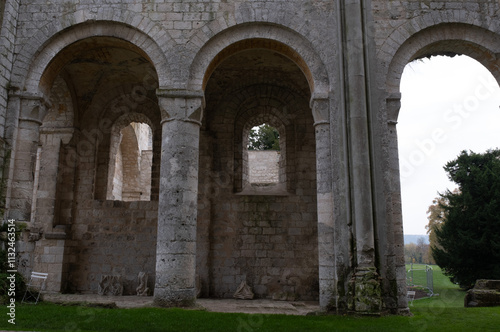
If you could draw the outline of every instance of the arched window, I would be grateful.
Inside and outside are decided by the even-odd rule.
[[[151,192],[151,181],[153,152],[152,145],[152,129],[148,124],[135,122],[132,122],[121,130],[118,135],[113,136],[110,151],[110,159],[107,200],[136,201],[146,201],[150,200]]]
[[[267,124],[261,124],[263,125],[253,127],[250,131],[248,138],[247,148],[248,158],[248,181],[251,185],[260,186],[269,186],[280,182],[279,172],[280,168],[280,138],[279,131],[275,128]]]
[[[286,132],[284,124],[275,116],[270,113],[263,112],[258,115],[251,118],[243,125],[241,145],[237,150],[241,151],[241,194],[260,195],[278,195],[287,193],[287,179]]]

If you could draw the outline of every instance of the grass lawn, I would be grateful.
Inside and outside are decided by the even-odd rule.
[[[348,316],[299,316],[228,314],[176,309],[143,308],[139,309],[112,309],[71,306],[62,306],[46,303],[35,305],[19,305],[16,309],[16,325],[12,325],[7,322],[8,317],[4,313],[0,323],[0,330],[43,331],[200,331],[359,331],[500,331],[500,308],[463,308],[464,294],[443,275],[438,267],[434,267],[434,292],[440,295],[432,298],[416,300],[411,308],[414,317],[391,316],[379,318],[356,318]]]

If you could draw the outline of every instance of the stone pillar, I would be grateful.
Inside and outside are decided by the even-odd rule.
[[[390,253],[394,260],[390,265],[395,267],[394,276],[397,286],[398,284],[397,294],[392,294],[398,298],[395,306],[400,313],[404,313],[408,312],[408,303],[406,293],[406,270],[404,258],[404,236],[403,231],[402,208],[399,158],[397,125],[397,120],[401,104],[401,93],[394,93],[387,96],[386,103],[388,117],[389,159],[389,178],[391,205],[391,234],[393,235],[392,242],[394,243],[393,252]]]
[[[335,251],[335,245],[334,241],[335,233],[334,223],[332,171],[330,127],[329,118],[329,99],[313,97],[311,101],[311,106],[315,122],[316,152],[317,196],[318,230],[319,283],[320,293],[320,306],[326,310],[334,310],[337,306],[336,299],[337,295],[336,284]]]
[[[158,218],[157,248],[156,259],[156,280],[154,293],[155,303],[162,306],[194,306],[197,292],[196,287],[196,242],[198,178],[199,140],[204,98],[202,92],[181,90],[157,90],[162,118],[162,137]]]
[[[367,34],[366,1],[360,0],[344,0],[340,2],[342,29],[342,46],[345,93],[345,108],[347,123],[348,146],[350,170],[351,216],[354,229],[355,259],[356,268],[349,284],[348,297],[348,310],[360,313],[380,312],[382,307],[380,280],[375,264],[376,257],[375,248],[374,202],[372,172],[372,156],[369,126],[375,126],[370,120],[369,112],[371,105],[369,68],[366,67],[369,62],[367,47],[369,42]]]
[[[19,105],[19,117],[12,120],[18,123],[13,123],[11,127],[13,140],[12,141],[11,174],[9,187],[11,192],[7,195],[9,199],[9,217],[18,221],[31,222],[31,217],[32,205],[34,193],[34,186],[39,138],[39,128],[46,113],[47,107],[45,100],[42,96],[24,94],[26,95],[15,95],[11,96],[13,105]]]

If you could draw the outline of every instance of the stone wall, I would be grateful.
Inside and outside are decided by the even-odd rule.
[[[376,310],[407,310],[403,253],[402,224],[396,125],[400,102],[399,83],[404,66],[412,60],[438,54],[465,54],[476,58],[500,79],[498,1],[328,1],[324,0],[260,1],[190,1],[170,0],[76,1],[7,0],[3,9],[0,39],[0,136],[12,149],[6,196],[7,216],[27,223],[30,241],[22,246],[25,273],[30,266],[53,274],[49,290],[96,292],[98,279],[105,274],[122,274],[127,294],[133,292],[134,279],[141,270],[156,276],[155,259],[166,277],[155,280],[164,295],[183,290],[169,289],[169,267],[184,277],[170,279],[183,282],[191,295],[196,272],[203,296],[231,297],[241,281],[246,280],[259,297],[318,299],[325,309],[363,311],[364,275],[369,275],[383,299],[372,299]],[[151,202],[118,202],[110,200],[114,161],[120,147],[116,136],[132,122],[147,123],[152,129],[153,151],[135,157],[137,165],[152,163]],[[280,153],[279,183],[273,192],[255,188],[248,192],[249,178],[244,139],[250,127],[267,123],[279,129],[283,147]],[[172,244],[170,236],[187,241],[185,245]],[[163,237],[157,246],[162,251],[155,256],[156,238]]]
[[[269,183],[279,183],[279,167],[280,151],[248,151],[249,177],[249,183],[258,183],[262,184]]]
[[[1,30],[0,31],[0,69],[0,107],[3,111],[7,108],[8,90],[14,57],[15,43],[18,26],[17,22],[19,6],[19,0],[5,0],[0,5],[0,14],[2,17],[0,25]],[[0,112],[0,137],[4,138],[5,132],[5,128],[6,116],[5,112]],[[0,157],[3,159],[3,153]]]
[[[98,284],[102,275],[114,275],[121,276],[124,286],[124,295],[136,295],[135,289],[137,285],[137,276],[140,271],[147,272],[149,276],[148,285],[154,285],[156,253],[156,240],[158,209],[158,202],[81,201],[71,233],[71,240],[67,240],[66,259],[68,273],[66,290],[71,292],[96,293]]]
[[[219,211],[213,221],[213,234],[211,240],[211,265],[210,296],[231,298],[239,284],[244,280],[251,286],[257,298],[264,298],[313,300],[318,298],[317,252],[317,233],[315,225],[316,205],[313,197],[246,196],[231,199],[231,202],[214,204],[214,208]]]
[[[151,129],[147,124],[143,123],[131,123],[131,125],[134,129],[138,142],[139,151],[152,150],[152,133]]]

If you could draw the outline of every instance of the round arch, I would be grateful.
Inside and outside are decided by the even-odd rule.
[[[98,159],[99,168],[97,172],[100,175],[96,178],[95,191],[95,197],[98,199],[106,199],[109,186],[109,174],[113,174],[114,169],[108,166],[112,157],[118,152],[120,132],[132,122],[147,124],[151,128],[153,143],[153,175],[151,187],[153,195],[151,200],[157,200],[158,181],[160,152],[158,145],[161,141],[160,113],[156,102],[148,98],[134,107],[130,100],[133,100],[131,95],[127,95],[119,94],[120,90],[114,90],[109,94],[113,99],[103,106],[96,116],[91,118],[92,123],[83,123],[82,126],[86,128],[100,128],[98,133],[102,134],[102,140],[99,145],[97,157]]]
[[[388,210],[392,220],[393,227],[403,234],[401,191],[400,153],[398,145],[398,131],[397,126],[401,103],[400,83],[404,69],[411,61],[437,55],[453,56],[458,55],[466,55],[478,61],[490,71],[498,81],[500,77],[500,63],[497,59],[500,49],[500,36],[492,31],[471,24],[459,23],[444,23],[426,27],[413,34],[401,39],[392,37],[388,39],[403,41],[399,43],[386,43],[379,52],[379,57],[389,54],[394,55],[388,57],[388,65],[384,68],[386,96],[385,104],[387,115],[387,135],[389,148],[387,154],[391,165],[387,174],[392,203]],[[395,34],[399,34],[396,29]],[[402,247],[395,250],[401,250]]]
[[[312,95],[328,96],[329,80],[324,63],[314,49],[313,45],[304,37],[296,32],[284,27],[266,23],[256,23],[254,24],[246,24],[229,28],[216,35],[205,44],[196,55],[190,69],[188,88],[194,90],[204,90],[210,76],[220,63],[235,53],[251,49],[262,48],[278,52],[292,60],[303,72],[309,84]]]
[[[20,53],[19,60],[14,63],[12,86],[32,93],[45,92],[50,88],[50,77],[54,76],[53,71],[57,71],[57,68],[62,68],[68,59],[61,57],[55,60],[56,56],[67,47],[74,43],[88,38],[103,37],[114,37],[121,46],[134,50],[150,61],[156,70],[160,86],[165,86],[169,84],[171,70],[167,57],[155,40],[144,32],[124,23],[113,21],[83,21],[76,24],[59,27],[54,26],[45,30],[54,32],[49,36],[36,34],[33,38],[33,43],[29,42],[25,45],[39,45],[39,48],[25,46]],[[40,42],[38,38],[43,38],[44,42]]]
[[[161,118],[157,100],[150,98],[150,96],[141,94],[142,91],[134,90],[134,85],[124,85],[98,94],[89,108],[89,113],[97,115],[91,118],[86,122],[81,124],[85,126],[96,125],[103,119],[108,119],[114,123],[123,117],[130,116],[134,114],[142,114],[149,119],[148,125],[154,130],[161,130],[160,122]]]
[[[500,37],[499,35],[480,27],[464,24],[451,23],[449,24],[440,24],[425,29],[415,34],[406,40],[399,48],[396,52],[390,63],[386,80],[386,91],[390,94],[399,94],[399,88],[402,74],[404,69],[407,64],[414,60],[427,57],[434,55],[466,55],[476,60],[486,67],[500,83],[500,63],[496,57],[500,52]]]

